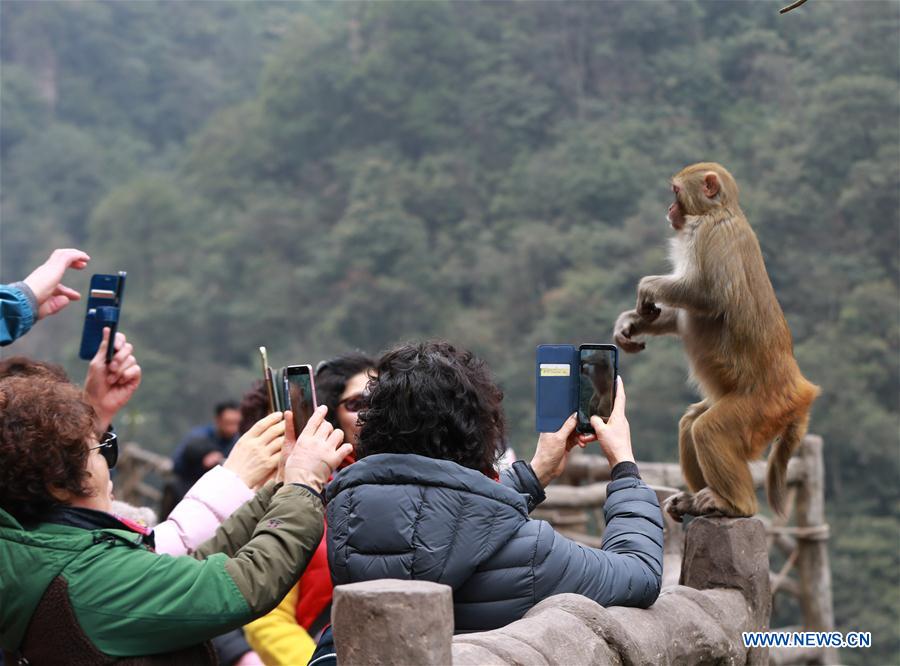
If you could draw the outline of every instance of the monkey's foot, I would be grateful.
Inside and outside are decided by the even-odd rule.
[[[723,499],[714,491],[708,487],[702,489],[695,494],[687,492],[680,492],[668,498],[665,503],[665,509],[676,522],[683,522],[683,515],[702,516],[713,516],[742,517],[750,515],[737,509]]]
[[[667,498],[664,504],[664,508],[675,521],[679,522],[683,522],[683,516],[688,514],[693,515],[694,495],[688,492],[679,492]]]
[[[726,502],[714,491],[708,487],[702,489],[695,494],[693,498],[693,506],[694,510],[691,515],[735,515],[733,508]]]

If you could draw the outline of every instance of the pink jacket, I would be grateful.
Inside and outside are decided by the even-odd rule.
[[[212,537],[222,521],[228,517],[238,508],[254,496],[253,491],[233,472],[220,466],[215,466],[199,479],[172,511],[167,520],[160,523],[153,529],[157,553],[176,556],[190,554],[202,543]]]

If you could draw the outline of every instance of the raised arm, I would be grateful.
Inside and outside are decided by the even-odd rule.
[[[663,518],[655,493],[640,479],[631,446],[630,429],[625,413],[626,396],[622,379],[618,377],[615,403],[608,423],[596,415],[591,418],[594,434],[609,462],[611,473],[605,506],[606,529],[600,549],[586,547],[562,536],[547,523],[540,522],[534,563],[535,589],[536,598],[567,592],[585,595],[603,605],[621,605],[646,607],[655,602],[661,586],[663,535]]]
[[[742,215],[709,215],[697,219],[694,225],[695,230],[691,238],[680,238],[675,241],[682,245],[678,271],[670,275],[643,277],[639,284],[636,310],[640,315],[653,319],[661,305],[685,309],[702,315],[716,316],[740,306],[740,298],[748,291],[747,280],[752,279],[759,283],[765,273],[757,239]]]
[[[78,621],[100,651],[115,657],[146,654],[150,645],[154,652],[164,652],[193,645],[240,626],[272,609],[296,581],[321,539],[324,521],[322,501],[308,490],[297,486],[286,486],[271,497],[266,510],[249,540],[230,557],[223,553],[211,553],[204,559],[160,555],[118,542],[104,558],[104,566],[87,566],[69,590]]]
[[[30,290],[23,282],[6,285],[0,285],[0,347],[10,344],[15,340],[28,332],[36,319],[37,311],[37,302]]]
[[[559,534],[547,523],[541,521],[534,563],[535,597],[539,599],[566,592],[584,595],[605,606],[617,605],[647,608],[656,601],[661,587],[663,548],[663,518],[655,493],[635,475],[624,475],[608,484],[605,512],[607,524],[600,549],[583,546]]]
[[[201,560],[217,553],[223,553],[231,557],[241,548],[250,541],[259,523],[268,510],[271,501],[277,489],[274,482],[269,482],[254,495],[250,500],[246,502],[219,525],[212,537],[202,543],[189,556]]]
[[[637,310],[625,311],[619,315],[614,328],[614,338],[617,345],[626,352],[631,353],[642,351],[646,344],[635,339],[645,335],[655,335],[678,334],[677,320],[679,309],[667,306],[658,306],[656,315],[646,316],[639,314]]]

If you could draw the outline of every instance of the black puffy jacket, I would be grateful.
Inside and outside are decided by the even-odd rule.
[[[548,522],[529,519],[528,514],[545,496],[529,464],[518,462],[497,481],[452,462],[410,454],[377,454],[362,459],[341,471],[327,487],[328,554],[334,585],[384,578],[427,580],[453,587],[456,631],[490,630],[515,621],[545,597],[565,592],[582,594],[603,605],[647,607],[654,603],[660,590],[662,567],[663,521],[656,494],[634,475],[611,481],[605,506],[606,526],[601,550],[583,546],[557,533]]]

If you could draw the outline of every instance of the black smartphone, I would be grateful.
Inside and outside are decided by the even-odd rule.
[[[283,398],[282,402],[285,410],[291,410],[293,414],[295,432],[298,436],[312,415],[317,406],[317,401],[314,380],[314,374],[311,365],[292,365],[284,368],[283,379]]]
[[[276,411],[275,390],[272,370],[268,364],[267,351],[265,346],[260,346],[259,349],[261,364],[262,376],[266,389],[268,405],[268,413],[270,414]]]
[[[578,378],[578,418],[577,431],[583,433],[592,433],[593,429],[590,423],[591,416],[598,415],[606,422],[611,414],[616,394],[616,380],[618,373],[618,348],[613,344],[583,344],[579,347]]]
[[[126,277],[126,271],[120,271],[117,275],[105,274],[95,274],[91,278],[84,325],[79,355],[83,360],[92,360],[102,341],[103,327],[110,327],[110,335],[105,362],[110,363],[115,352],[114,343],[120,317]]]

